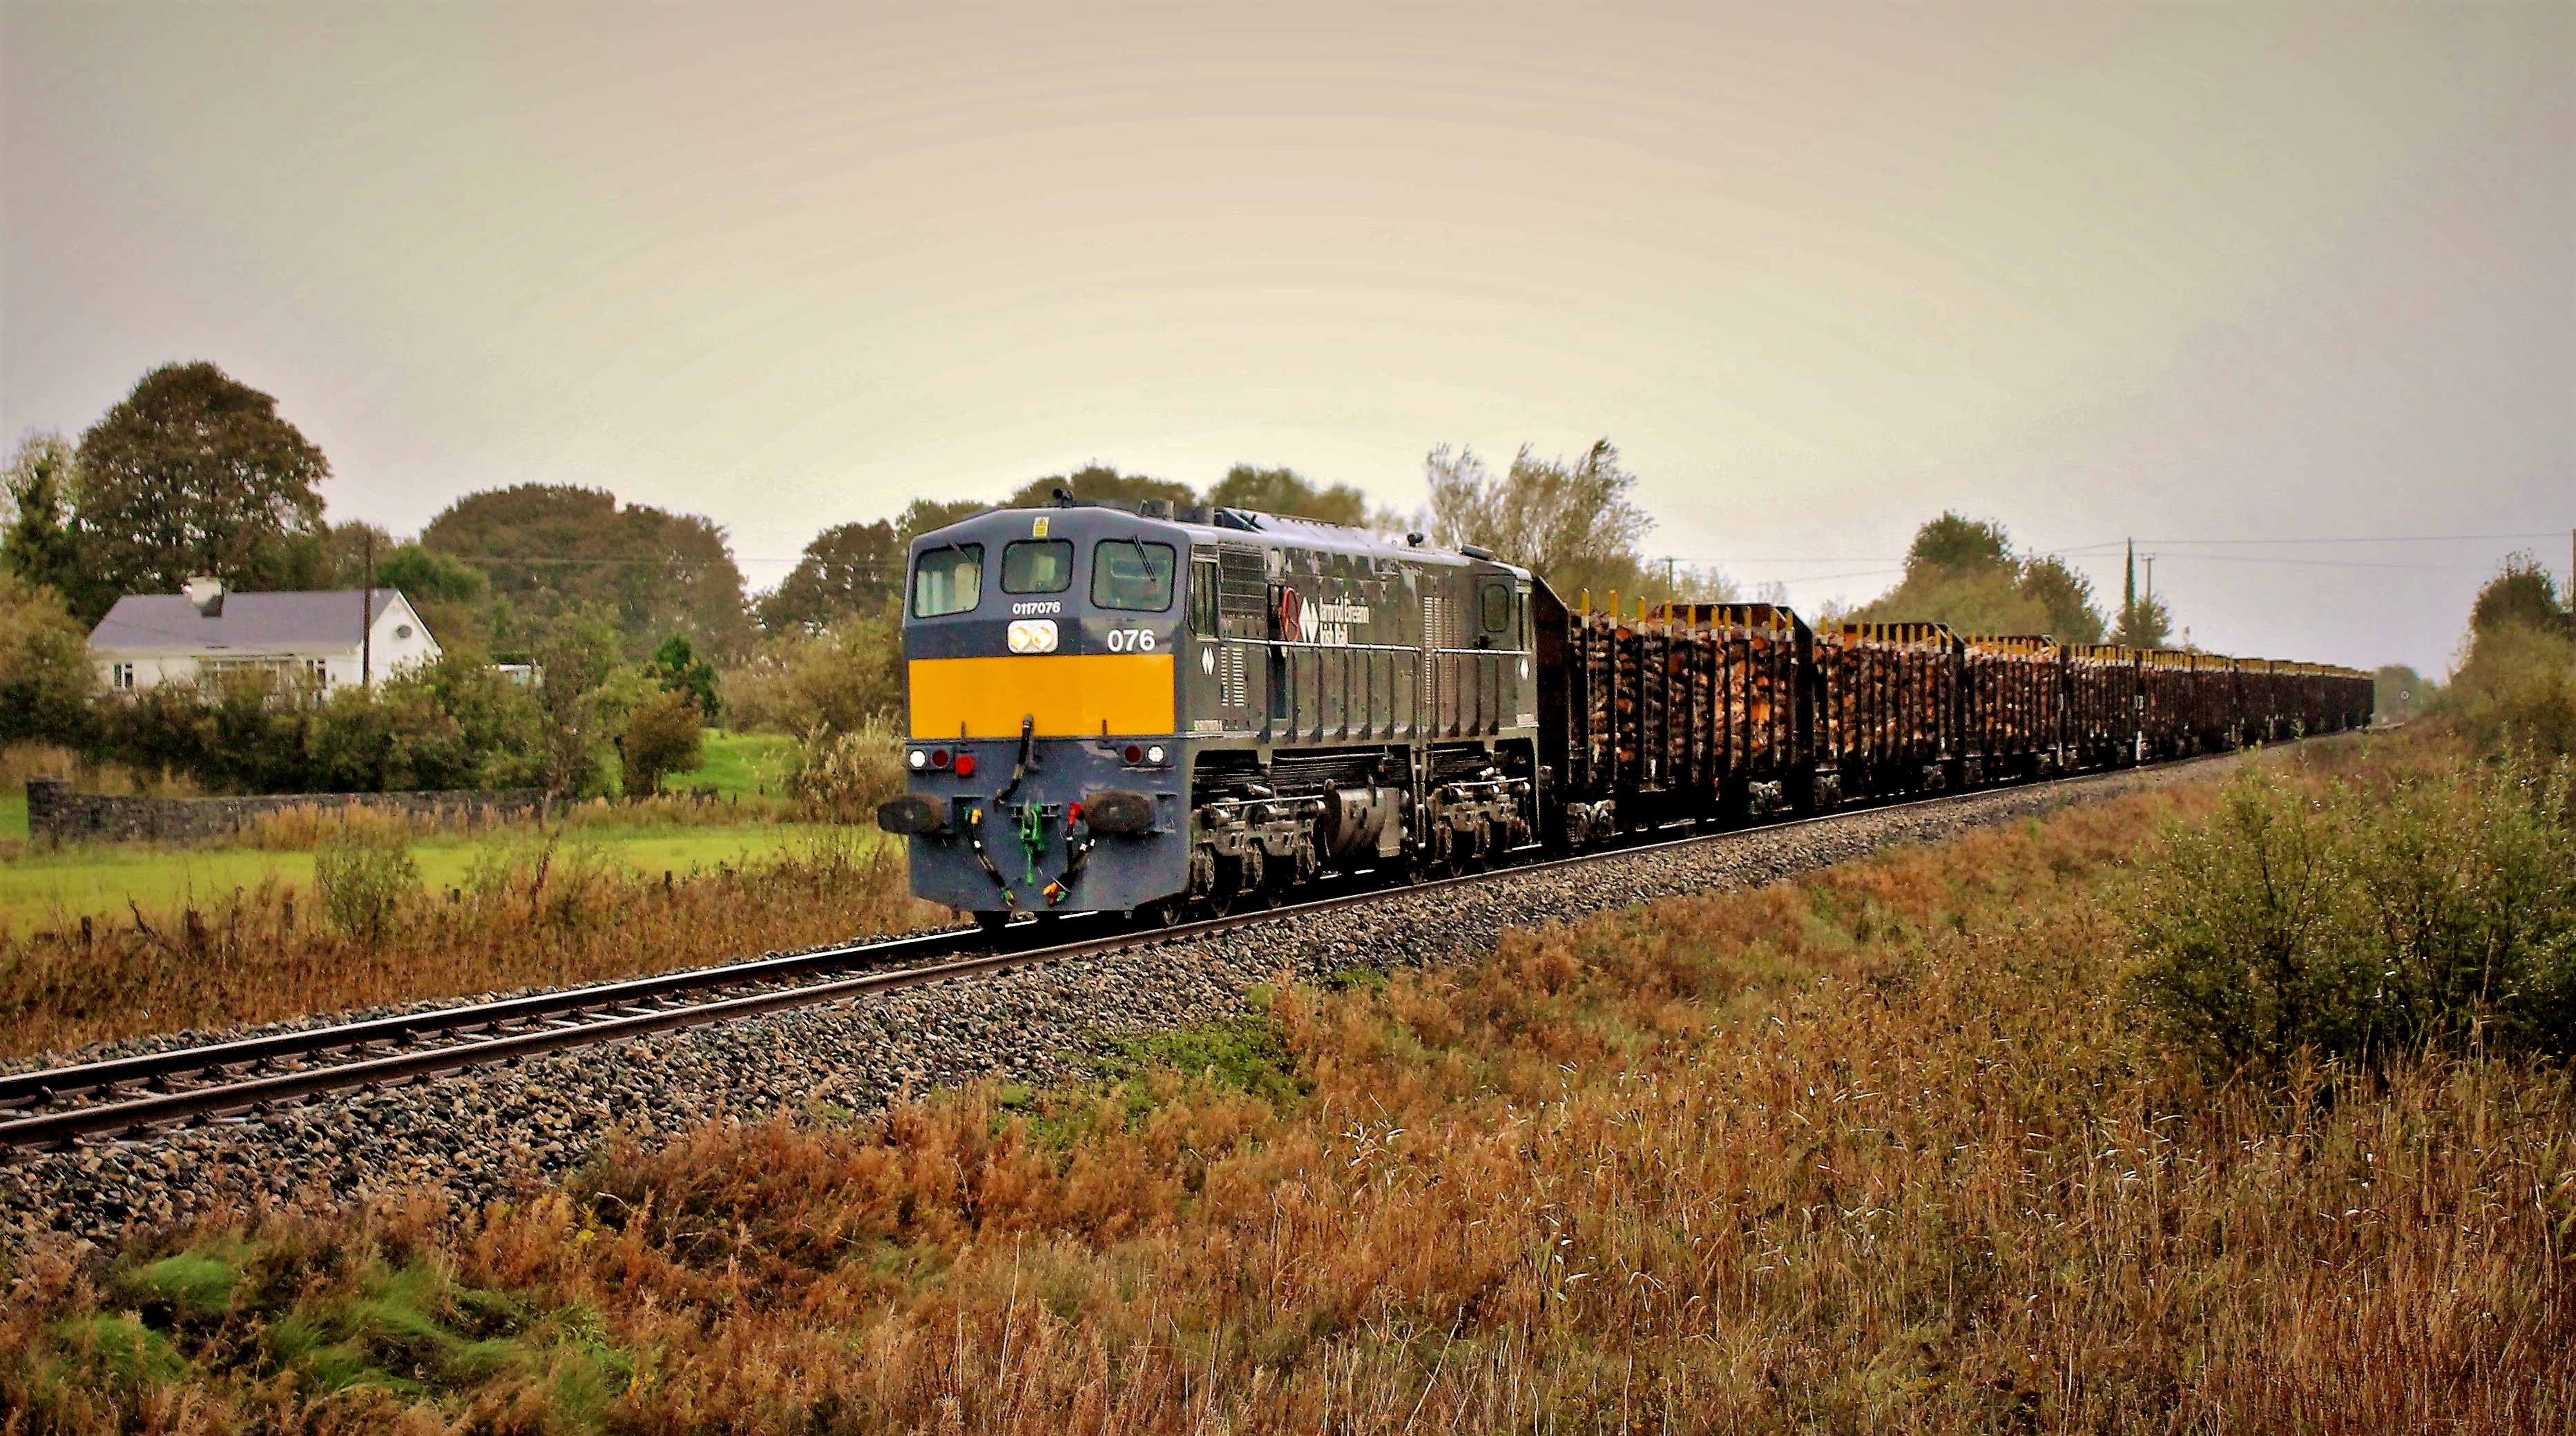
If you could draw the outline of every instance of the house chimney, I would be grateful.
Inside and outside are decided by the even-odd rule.
[[[220,617],[225,590],[222,581],[208,573],[190,576],[182,585],[182,593],[204,616]]]

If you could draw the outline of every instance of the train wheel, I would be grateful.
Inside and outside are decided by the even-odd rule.
[[[1265,910],[1277,906],[1276,893],[1267,880],[1267,864],[1265,851],[1256,846],[1248,847],[1240,861],[1238,899],[1248,911]]]

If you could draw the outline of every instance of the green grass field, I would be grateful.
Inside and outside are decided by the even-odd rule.
[[[13,787],[0,792],[0,841],[16,840],[23,841],[29,837],[26,796],[24,787]]]
[[[711,792],[721,796],[782,796],[799,762],[799,745],[795,739],[779,734],[733,733],[710,728],[705,732],[702,765],[696,770],[671,775],[664,780],[664,790],[672,793]]]
[[[199,850],[85,846],[48,853],[33,852],[0,864],[0,921],[22,930],[88,914],[122,914],[130,901],[148,911],[217,900],[238,887],[253,887],[270,873],[302,885],[311,882],[312,853],[225,849]],[[805,838],[836,831],[823,825],[764,824],[738,826],[605,830],[586,836],[585,841],[617,860],[646,873],[687,870],[762,858]],[[477,855],[496,840],[456,837],[425,840],[413,850],[426,887],[436,890],[463,883]]]

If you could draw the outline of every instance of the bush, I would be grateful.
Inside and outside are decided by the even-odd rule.
[[[2576,754],[2576,642],[2543,628],[2509,623],[2477,634],[2470,656],[2443,694],[2438,710],[2452,727],[2488,752],[2510,745],[2525,745],[2551,758]]]
[[[696,696],[687,690],[667,690],[637,705],[627,717],[619,743],[625,794],[632,799],[656,794],[667,775],[697,769],[703,761],[703,714]]]
[[[350,938],[370,943],[381,940],[420,891],[420,874],[412,856],[408,830],[399,823],[352,812],[337,833],[315,849],[315,884],[325,915],[332,926]]]
[[[36,585],[0,567],[0,742],[33,739],[60,742],[82,742],[88,731],[88,705],[95,682],[85,631],[52,588]]]
[[[2447,1042],[2475,1039],[2490,1050],[2565,1054],[2576,1045],[2576,832],[2571,832],[2570,766],[2513,757],[2489,766],[2448,768],[2375,792],[2337,783],[2317,794],[2261,772],[2237,780],[2207,831],[2176,833],[2165,856],[2149,868],[2132,932],[2141,958],[2133,995],[2160,1018],[2170,1037],[2219,1071],[2279,1070],[2300,1053],[2367,1064]]]
[[[2576,612],[2562,602],[2551,574],[2527,555],[2516,555],[2483,587],[2472,607],[2467,655],[2439,702],[2437,711],[2455,729],[2490,753],[2508,746],[2527,746],[2553,758],[2576,753]]]
[[[820,820],[843,823],[872,823],[876,806],[901,794],[907,786],[901,735],[881,723],[872,723],[856,731],[833,733],[816,730],[804,740],[802,762],[794,781],[795,794],[811,815]]]
[[[797,735],[854,733],[874,722],[899,721],[905,699],[901,630],[893,620],[852,618],[818,634],[789,633],[770,640],[749,665],[724,674],[722,702],[736,729]]]

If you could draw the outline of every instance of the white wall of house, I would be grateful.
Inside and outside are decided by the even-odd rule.
[[[319,675],[326,691],[360,683],[371,662],[373,680],[380,683],[402,670],[436,660],[442,650],[416,612],[397,592],[374,617],[372,655],[363,653],[360,644],[299,646],[274,650],[225,650],[217,654],[188,648],[157,652],[130,650],[94,655],[101,683],[110,690],[141,692],[166,681],[193,682],[225,667],[272,667],[290,676]]]

